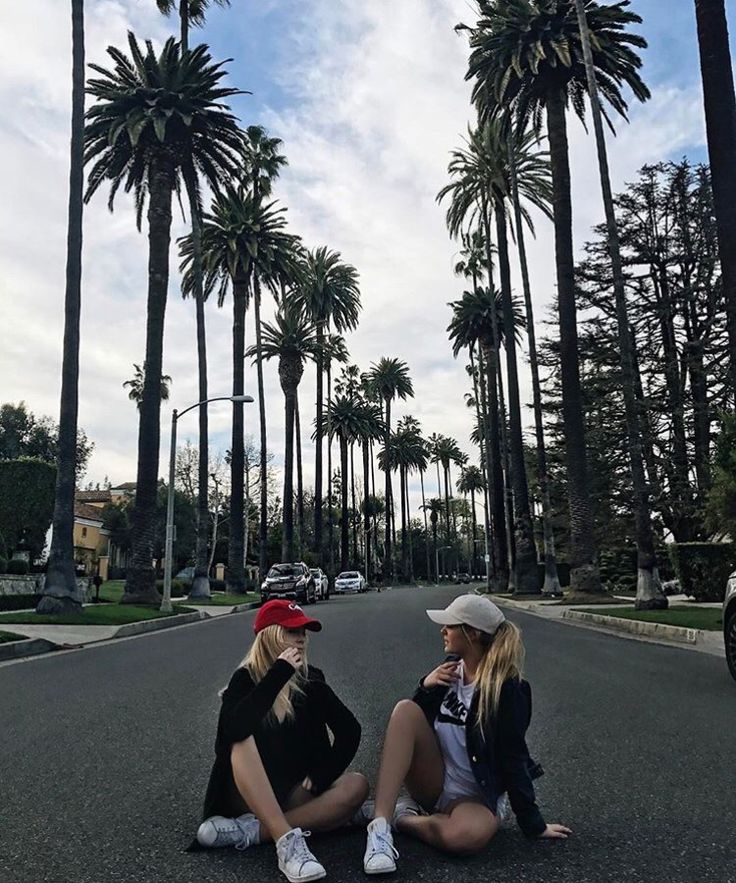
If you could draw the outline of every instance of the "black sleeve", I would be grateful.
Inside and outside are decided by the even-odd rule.
[[[314,794],[322,793],[345,771],[357,752],[361,735],[361,726],[349,709],[345,706],[325,682],[317,682],[311,685],[312,693],[312,700],[319,703],[323,720],[333,736],[333,744],[319,756],[310,774]]]
[[[529,720],[529,707],[528,700],[517,681],[509,680],[502,687],[496,726],[496,748],[498,765],[501,773],[503,787],[508,793],[510,802],[520,827],[527,837],[541,836],[547,825],[536,803],[534,788],[530,775],[530,759],[525,739],[525,735]]]
[[[246,669],[240,669],[236,672],[223,696],[220,721],[221,739],[228,745],[243,741],[252,735],[271,708],[280,691],[294,674],[294,667],[284,660],[277,659],[261,680],[255,685]]]

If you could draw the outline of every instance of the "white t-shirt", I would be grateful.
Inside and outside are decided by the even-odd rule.
[[[438,739],[445,766],[443,793],[444,799],[455,799],[460,797],[481,796],[481,792],[472,770],[467,751],[466,738],[466,722],[475,689],[475,683],[464,684],[464,670],[462,660],[458,667],[459,677],[454,686],[448,689],[434,724],[434,729]]]

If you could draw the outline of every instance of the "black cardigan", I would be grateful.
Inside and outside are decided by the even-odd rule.
[[[475,691],[466,723],[466,744],[472,771],[489,807],[494,811],[498,798],[506,791],[520,827],[527,837],[539,836],[547,826],[536,804],[532,779],[542,774],[541,766],[531,760],[524,737],[531,718],[531,689],[527,681],[510,678],[502,685],[497,715],[486,718],[481,727],[477,726],[479,693]],[[433,726],[448,688],[444,686],[425,688],[421,680],[413,699],[422,709],[429,723]]]
[[[237,668],[223,694],[215,745],[215,758],[205,798],[203,817],[238,814],[238,807],[233,804],[233,796],[236,792],[230,759],[232,745],[254,736],[261,758],[277,799],[284,801],[295,786],[309,775],[315,795],[325,790],[345,771],[355,755],[360,741],[361,727],[356,719],[325,682],[324,675],[319,669],[309,666],[303,695],[294,697],[294,720],[281,724],[271,723],[266,717],[280,691],[294,674],[294,668],[284,660],[277,659],[261,680],[256,684],[246,668]],[[334,738],[331,744],[328,728]]]

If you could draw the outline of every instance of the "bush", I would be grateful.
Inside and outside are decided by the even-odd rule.
[[[695,542],[693,543],[676,543],[670,545],[670,554],[675,571],[683,592],[694,597],[698,601],[719,602],[723,601],[728,578],[736,567],[736,549],[733,543],[719,543]]]
[[[225,580],[210,579],[210,587],[211,591],[220,592],[226,592],[227,587]]]
[[[0,557],[0,574],[3,574],[7,572],[7,561],[4,557]]]
[[[9,552],[15,548],[24,536],[30,550],[32,560],[39,557],[44,549],[46,533],[52,521],[55,491],[56,471],[54,466],[40,460],[25,458],[24,459],[0,461],[0,531]]]
[[[110,567],[108,573],[108,580],[125,580],[127,571],[126,572],[126,568],[116,567]]]
[[[0,611],[9,611],[29,609],[35,608],[39,602],[42,596],[39,594],[14,594],[12,595],[0,595]]]
[[[188,588],[181,580],[172,580],[171,585],[171,598],[181,598],[188,594]],[[156,580],[156,587],[159,593],[163,595],[164,585],[164,580]]]
[[[27,575],[29,571],[29,564],[24,560],[16,559],[12,559],[7,562],[6,573],[14,575]]]

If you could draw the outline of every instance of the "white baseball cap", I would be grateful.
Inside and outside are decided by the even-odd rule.
[[[498,628],[505,620],[503,612],[492,602],[488,598],[473,594],[466,594],[456,597],[444,610],[431,609],[426,611],[429,618],[440,625],[460,625],[464,624],[491,635],[495,634]]]

